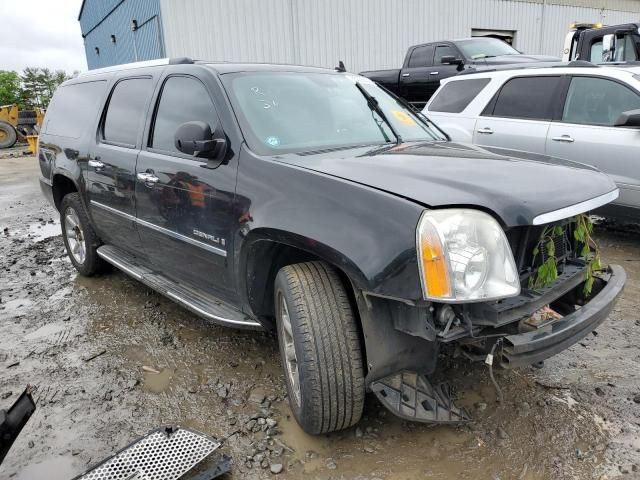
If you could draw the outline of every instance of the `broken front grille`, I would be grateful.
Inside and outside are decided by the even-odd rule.
[[[528,279],[549,258],[545,244],[539,244],[539,253],[534,256],[534,251],[540,242],[541,237],[545,234],[545,230],[548,232],[555,227],[560,227],[563,234],[553,237],[556,261],[559,273],[562,272],[567,261],[577,258],[577,245],[573,235],[574,223],[569,220],[546,225],[516,227],[508,230],[506,234],[515,258],[522,282]]]

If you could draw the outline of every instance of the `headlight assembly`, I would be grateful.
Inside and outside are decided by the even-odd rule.
[[[418,258],[423,290],[426,299],[442,302],[467,302],[493,300],[519,295],[520,291],[520,282],[512,251],[503,230],[495,219],[482,211],[470,209],[425,210],[418,224],[417,233]]]

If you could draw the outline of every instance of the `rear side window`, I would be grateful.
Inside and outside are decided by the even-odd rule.
[[[79,138],[83,132],[91,123],[95,119],[99,102],[102,98],[106,87],[106,81],[93,81],[95,82],[79,83],[58,87],[46,114],[45,133],[52,135],[71,138]]]
[[[417,68],[421,67],[432,66],[433,56],[433,46],[421,46],[417,47],[412,51],[408,66],[410,68]]]
[[[171,152],[180,152],[175,148],[174,138],[176,131],[181,124],[192,121],[201,121],[207,123],[214,132],[218,122],[214,106],[206,89],[200,81],[191,77],[178,76],[168,78],[163,87],[157,110],[151,147],[155,149]]]
[[[131,147],[135,146],[139,131],[142,126],[142,120],[145,112],[144,108],[152,89],[152,78],[134,78],[119,81],[113,89],[105,117],[103,128],[103,139],[108,142]]]
[[[541,76],[539,77],[522,77],[514,78],[505,83],[498,94],[493,111],[493,116],[537,120],[552,120],[555,106],[555,94],[560,82],[560,77],[550,76]]]
[[[436,112],[459,113],[463,111],[469,104],[484,88],[490,81],[487,77],[480,79],[473,79],[452,81],[444,85],[431,103],[428,109],[430,111]]]

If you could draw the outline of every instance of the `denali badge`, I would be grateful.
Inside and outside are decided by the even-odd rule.
[[[202,238],[222,246],[226,246],[226,242],[225,239],[208,234],[200,231],[194,228],[193,233],[194,235]]]

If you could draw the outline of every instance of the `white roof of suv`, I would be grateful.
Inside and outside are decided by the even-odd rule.
[[[455,114],[463,113],[477,116],[483,110],[487,103],[500,87],[509,79],[516,77],[524,77],[554,75],[579,75],[602,76],[621,80],[628,84],[632,79],[640,80],[640,65],[631,65],[621,64],[619,65],[594,66],[582,65],[578,66],[564,65],[559,65],[551,67],[529,67],[507,68],[459,75],[442,80],[439,88],[431,98],[424,108],[425,113],[429,112],[431,106],[445,86],[453,82],[458,82],[475,79],[488,79],[489,81],[462,110]],[[435,110],[430,114],[442,112],[442,110]]]

